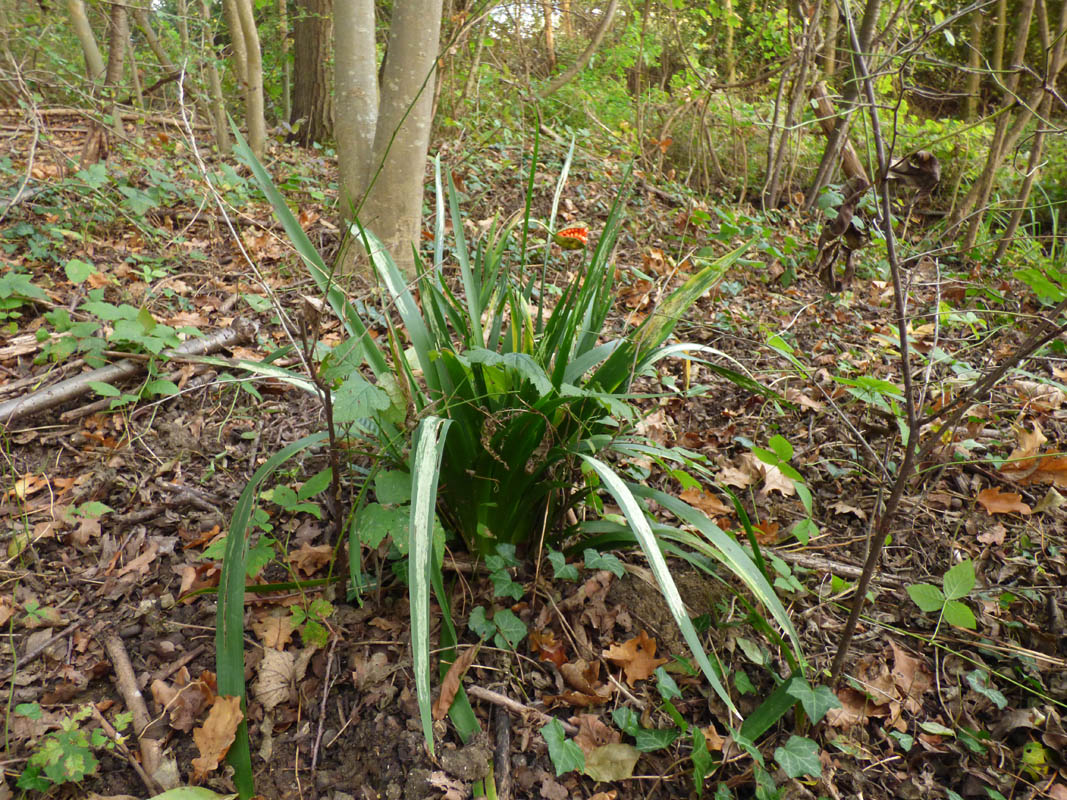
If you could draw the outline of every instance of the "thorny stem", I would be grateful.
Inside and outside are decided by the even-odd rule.
[[[1056,325],[1054,321],[1067,309],[1067,299],[1061,302],[1045,316],[1040,325],[1013,353],[957,398],[956,402],[931,418],[921,420],[917,417],[910,365],[910,351],[907,330],[907,312],[890,213],[891,209],[887,175],[888,161],[871,79],[860,47],[848,4],[844,2],[843,9],[852,45],[856,52],[855,65],[857,79],[862,82],[872,121],[872,131],[879,165],[881,214],[894,290],[894,302],[899,339],[904,389],[905,415],[908,432],[903,455],[891,492],[868,542],[868,554],[854,592],[852,605],[831,668],[830,686],[838,683],[863,608],[870,583],[879,564],[889,530],[916,464],[928,456],[943,440],[942,433],[955,427],[969,408],[971,400],[990,390],[1008,371],[1066,330],[1067,325]],[[922,446],[918,446],[921,427],[946,413],[951,408],[953,412]]]

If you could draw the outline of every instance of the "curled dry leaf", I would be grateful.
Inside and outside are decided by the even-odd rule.
[[[442,720],[446,716],[459,689],[464,675],[471,665],[478,652],[479,647],[467,647],[450,666],[442,682],[440,693],[432,708],[432,716],[434,720]]]
[[[217,696],[203,726],[195,729],[192,733],[200,755],[192,760],[195,781],[201,782],[216,768],[224,757],[235,738],[236,731],[243,718],[240,697],[234,696]]]

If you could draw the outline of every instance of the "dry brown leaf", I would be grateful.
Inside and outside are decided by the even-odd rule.
[[[471,790],[469,785],[465,782],[461,780],[453,778],[443,771],[433,771],[427,780],[430,786],[443,792],[440,800],[465,800],[471,796]]]
[[[656,668],[667,662],[668,658],[655,658],[657,643],[642,629],[637,636],[620,645],[614,645],[607,650],[603,652],[603,656],[617,666],[621,667],[625,674],[627,683],[632,686],[639,680],[647,679],[655,672]]]
[[[556,638],[554,631],[547,629],[542,631],[532,630],[529,635],[529,642],[531,649],[540,659],[551,662],[560,667],[567,662],[566,650],[563,643]]]
[[[1067,397],[1062,389],[1035,381],[1017,380],[1013,382],[1012,387],[1019,397],[1031,408],[1044,412],[1056,410],[1062,407]]]
[[[978,535],[977,539],[980,543],[999,546],[1005,541],[1007,531],[1004,525],[998,524],[990,526],[990,529]]]
[[[440,693],[432,708],[432,716],[434,720],[442,720],[446,716],[459,689],[464,675],[471,665],[478,652],[479,647],[467,647],[450,666],[442,682]]]
[[[583,714],[571,719],[572,724],[576,724],[579,730],[573,739],[587,756],[595,749],[604,745],[621,742],[621,733],[605,724],[598,716],[591,714]]]
[[[284,650],[265,649],[262,660],[257,669],[258,676],[252,686],[256,698],[268,711],[283,703],[288,703],[295,698],[297,676],[296,671],[296,657],[292,652]]]
[[[396,667],[389,663],[387,654],[383,652],[375,652],[367,659],[364,654],[357,653],[350,657],[352,669],[351,673],[354,686],[361,691],[366,691],[382,683],[395,671]]]
[[[161,680],[154,681],[150,686],[153,699],[169,713],[169,724],[175,729],[188,733],[194,726],[205,710],[213,702],[215,695],[213,680],[209,681],[202,676],[198,680],[183,684],[171,685]],[[179,680],[185,680],[187,675]]]
[[[1021,495],[1017,493],[1004,492],[998,487],[990,487],[979,492],[976,499],[985,509],[989,515],[1010,513],[1017,512],[1027,516],[1031,514],[1031,508],[1021,501]]]
[[[159,550],[159,544],[157,540],[153,539],[149,543],[146,551],[128,563],[116,573],[117,577],[121,577],[131,572],[135,571],[142,575],[146,575],[149,571],[150,564],[154,561]]]
[[[599,678],[600,662],[596,661],[589,662],[583,659],[576,659],[561,665],[560,670],[561,674],[568,686],[578,691],[590,694],[596,694],[603,685]]]
[[[822,411],[824,407],[824,403],[814,399],[797,388],[790,388],[785,391],[785,396],[788,401],[797,405],[804,409],[816,412]]]
[[[292,616],[287,615],[273,614],[252,622],[252,628],[266,649],[284,650],[291,639],[293,632]]]
[[[932,678],[922,662],[909,654],[898,646],[895,641],[889,640],[894,654],[894,666],[891,673],[892,677],[904,700],[905,706],[910,713],[917,714],[922,710],[922,695],[932,687]]]
[[[745,453],[741,457],[742,468],[748,473],[763,480],[763,485],[759,491],[760,497],[766,497],[773,491],[779,491],[785,498],[795,495],[795,487],[793,481],[784,475],[780,469],[776,466],[763,463],[752,453]]]
[[[838,501],[830,505],[830,509],[837,515],[852,514],[862,520],[867,520],[867,515],[865,511],[844,501]]]
[[[312,546],[305,543],[299,548],[289,553],[289,559],[294,568],[308,577],[312,575],[331,561],[334,551],[332,545],[324,545]]]
[[[731,466],[725,466],[716,476],[716,481],[721,484],[741,488],[746,488],[758,478],[741,469]]]
[[[701,729],[705,739],[707,747],[711,752],[717,752],[722,750],[726,742],[725,738],[720,735],[713,725],[710,725],[706,728]]]
[[[663,409],[659,409],[641,419],[635,427],[637,433],[641,436],[647,438],[656,443],[661,445],[665,445],[670,437],[668,424],[666,415]]]
[[[679,496],[680,499],[705,513],[708,517],[712,517],[733,514],[734,508],[726,504],[715,494],[695,488],[684,490]]]
[[[235,738],[236,731],[244,716],[241,709],[240,696],[217,696],[203,727],[196,728],[192,733],[200,755],[192,760],[195,782],[202,782],[221,762]]]
[[[863,693],[850,687],[838,690],[837,695],[842,707],[828,710],[825,718],[829,725],[840,728],[848,728],[855,724],[866,724],[869,717],[885,717],[890,712],[887,705],[876,705]]]

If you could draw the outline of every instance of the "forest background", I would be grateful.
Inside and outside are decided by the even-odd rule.
[[[447,0],[166,0],[150,3],[0,0],[0,418],[5,456],[0,677],[7,683],[1,796],[211,796],[206,791],[275,797],[812,797],[1067,797],[1064,581],[1067,389],[1067,136],[1067,1],[1037,0],[810,2],[451,2]]]

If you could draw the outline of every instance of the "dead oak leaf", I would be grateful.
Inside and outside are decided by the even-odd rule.
[[[655,657],[657,646],[656,642],[643,629],[637,636],[620,645],[614,645],[607,650],[603,652],[603,656],[617,666],[623,669],[628,684],[632,686],[639,680],[643,680],[652,676],[657,668],[669,660]]]
[[[252,628],[266,649],[284,650],[293,635],[293,627],[292,616],[274,614],[252,622]]]
[[[985,509],[989,515],[1017,512],[1029,516],[1032,512],[1030,506],[1022,502],[1020,494],[1002,491],[999,487],[990,487],[979,492],[976,499]]]
[[[289,554],[289,559],[294,568],[309,577],[331,561],[334,551],[332,545],[323,545],[313,546],[306,543]]]
[[[194,729],[193,738],[201,755],[192,760],[195,782],[202,782],[210,772],[216,769],[235,739],[237,728],[244,717],[241,707],[241,699],[237,696],[217,696],[215,701],[202,727]]]
[[[734,508],[726,504],[715,494],[696,488],[691,488],[684,491],[679,495],[680,499],[703,512],[710,518],[733,514]]]

